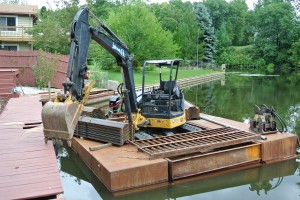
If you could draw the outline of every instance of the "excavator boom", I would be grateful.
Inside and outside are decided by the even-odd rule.
[[[64,88],[64,94],[58,96],[54,102],[49,102],[45,104],[42,110],[42,118],[44,129],[45,142],[49,139],[57,139],[70,141],[73,135],[81,113],[90,91],[94,82],[86,82],[87,75],[88,71],[87,66],[87,56],[90,40],[93,39],[116,58],[118,65],[122,68],[123,74],[123,78],[125,85],[126,99],[126,111],[129,121],[132,121],[131,113],[138,111],[131,61],[132,56],[130,54],[126,45],[104,24],[86,7],[77,12],[71,25],[71,43],[69,60],[66,80],[63,84]],[[100,26],[95,28],[89,25],[89,17],[95,18]]]

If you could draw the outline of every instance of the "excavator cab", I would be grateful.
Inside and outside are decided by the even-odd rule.
[[[142,97],[140,101],[141,114],[149,121],[148,127],[170,129],[183,125],[186,121],[185,117],[184,100],[184,96],[178,85],[177,80],[179,66],[181,59],[175,59],[171,60],[150,60],[145,62],[143,68],[142,91]],[[147,88],[145,85],[146,74],[146,69],[148,65],[156,65],[159,69],[159,86],[155,88]],[[163,66],[169,68],[169,74],[163,74],[162,71]]]

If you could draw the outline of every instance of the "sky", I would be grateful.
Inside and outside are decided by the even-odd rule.
[[[55,8],[55,5],[53,4],[53,0],[27,0],[27,3],[33,5],[38,5],[39,9],[40,8],[43,6],[49,7],[48,6],[47,2],[49,2],[51,7],[54,8]],[[253,4],[257,2],[257,0],[246,0],[247,3],[249,8],[252,9],[253,9]],[[155,3],[158,2],[162,2],[167,0],[152,0],[150,1]],[[80,0],[80,4],[83,4],[87,1],[83,0]],[[190,0],[193,1],[202,1],[200,0]],[[186,1],[188,0],[184,0],[182,1]],[[226,0],[228,1],[230,0]]]

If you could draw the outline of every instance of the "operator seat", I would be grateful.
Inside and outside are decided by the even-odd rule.
[[[164,87],[164,92],[165,94],[169,94],[170,88],[171,90],[171,96],[175,97],[176,98],[180,98],[180,91],[178,85],[176,81],[166,81]],[[173,96],[174,95],[176,96]]]

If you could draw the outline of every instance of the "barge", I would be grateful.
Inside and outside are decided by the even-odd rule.
[[[241,170],[292,159],[297,157],[298,139],[297,135],[285,132],[279,132],[266,135],[262,139],[259,134],[249,132],[249,125],[240,122],[204,114],[200,113],[200,119],[188,121],[194,126],[202,127],[204,135],[194,140],[189,140],[188,133],[184,133],[185,138],[178,141],[171,136],[164,136],[156,139],[144,140],[126,143],[121,146],[110,146],[94,151],[89,150],[93,147],[105,144],[101,142],[75,137],[72,138],[72,148],[84,162],[106,187],[111,192],[119,194],[129,190],[139,190],[142,188],[151,188],[191,177],[204,177],[214,176],[218,174]]]
[[[191,126],[190,130],[183,133],[166,136],[162,136],[158,138],[140,140],[134,141],[133,137],[130,133],[130,127],[125,123],[117,121],[121,121],[125,118],[117,117],[109,120],[97,121],[104,115],[97,108],[85,107],[84,114],[79,121],[77,129],[74,134],[79,137],[72,137],[72,148],[79,158],[84,162],[106,187],[109,191],[115,194],[122,194],[132,191],[137,191],[159,187],[168,185],[168,184],[192,178],[205,178],[234,171],[238,171],[292,159],[297,157],[298,139],[297,135],[285,132],[278,132],[262,136],[261,138],[261,134],[251,132],[248,124],[200,113],[198,108],[185,101],[185,111],[187,122],[187,126]],[[100,101],[107,104],[107,98],[110,94],[95,98],[94,104]],[[106,140],[106,143],[92,140],[95,136],[99,137],[99,135]],[[89,99],[93,99],[94,94],[92,94]],[[102,147],[97,150],[92,150],[98,147]]]

